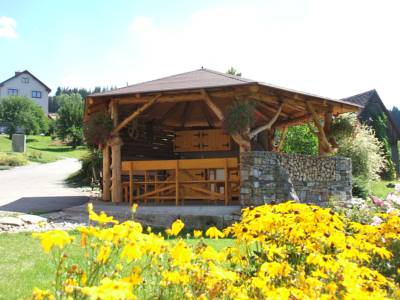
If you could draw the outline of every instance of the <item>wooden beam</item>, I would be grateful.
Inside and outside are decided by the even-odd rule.
[[[220,109],[211,99],[207,92],[206,93],[205,89],[202,89],[201,92],[202,96],[203,94],[203,99],[204,101],[210,109],[217,117],[218,119],[222,121],[224,118],[223,112]]]
[[[323,154],[327,152],[331,152],[333,151],[332,147],[327,138],[324,129],[321,124],[320,121],[319,117],[314,108],[312,104],[306,101],[306,105],[308,110],[311,114],[315,125],[318,130],[318,136],[320,144],[320,154]]]
[[[116,127],[118,123],[118,101],[114,99],[110,102],[110,106],[111,118],[113,122],[113,126]]]
[[[269,106],[265,103],[264,102],[256,101],[257,106],[258,106],[270,112],[271,113],[275,114],[276,111],[277,110]],[[284,117],[288,117],[288,114],[283,112],[281,112],[281,115]]]
[[[162,94],[159,94],[152,98],[153,99],[146,103],[138,109],[125,119],[119,124],[116,126],[114,123],[115,128],[112,130],[111,135],[113,135],[117,134],[120,130],[126,126],[133,120],[136,118],[149,107],[154,104],[161,95]]]
[[[303,124],[308,123],[312,121],[312,117],[310,114],[306,114],[306,115],[296,118],[284,120],[276,123],[274,127],[277,128],[294,126]]]
[[[273,118],[266,124],[257,128],[252,131],[251,131],[249,135],[250,139],[254,138],[258,134],[263,131],[271,129],[272,125],[275,123],[279,116],[282,110],[283,106],[283,104],[281,103]]]
[[[102,182],[103,194],[102,196],[104,201],[110,201],[111,194],[110,196],[111,179],[110,174],[111,174],[110,165],[110,149],[108,145],[109,144],[105,144],[102,150],[103,157],[102,168]]]

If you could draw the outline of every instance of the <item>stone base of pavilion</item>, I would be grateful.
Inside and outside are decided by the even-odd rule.
[[[191,201],[193,202],[186,202],[184,206],[176,206],[170,203],[166,204],[147,204],[139,205],[134,220],[145,226],[150,226],[155,229],[161,229],[169,227],[175,219],[181,219],[185,224],[187,229],[205,229],[212,226],[216,226],[222,228],[230,225],[234,222],[240,220],[241,210],[241,206],[237,205],[205,205],[201,202]],[[104,211],[108,215],[112,216],[121,222],[132,219],[130,211],[130,205],[126,203],[114,203],[95,200],[92,203],[96,212]],[[61,218],[69,222],[88,223],[87,204],[69,208],[47,217],[54,218]]]

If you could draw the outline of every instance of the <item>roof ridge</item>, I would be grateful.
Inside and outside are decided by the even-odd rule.
[[[233,79],[238,80],[244,82],[258,82],[253,80],[252,79],[246,78],[240,76],[224,73],[210,69],[206,68],[202,68],[198,70],[208,71],[208,72],[223,76]]]

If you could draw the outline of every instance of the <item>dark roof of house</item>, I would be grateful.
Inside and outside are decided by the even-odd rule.
[[[385,112],[393,126],[399,137],[400,135],[400,130],[397,125],[394,121],[392,116],[390,112],[387,109],[379,95],[375,89],[366,92],[360,93],[353,96],[341,99],[343,101],[348,102],[359,105],[360,106],[364,108],[368,103],[370,100],[375,99],[379,101],[382,106],[384,112]],[[362,109],[360,112],[361,113]]]
[[[35,76],[27,70],[25,70],[21,72],[16,72],[15,75],[0,83],[0,87],[5,83],[21,75],[22,74],[29,74],[31,76],[41,84],[42,84],[49,93],[51,92],[51,89]]]
[[[377,91],[374,89],[369,91],[357,94],[353,96],[341,99],[341,100],[359,105],[363,107],[367,106],[366,105],[372,97],[377,95]]]
[[[140,93],[152,93],[170,91],[187,90],[205,88],[213,88],[256,84],[284,91],[287,91],[307,96],[343,103],[342,101],[307,93],[281,87],[245,78],[216,71],[204,68],[203,68],[192,71],[178,74],[161,78],[124,87],[101,93],[95,93],[88,96],[92,97],[113,96]]]

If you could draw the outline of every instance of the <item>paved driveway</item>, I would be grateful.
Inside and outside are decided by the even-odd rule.
[[[77,159],[68,158],[53,163],[43,164],[31,164],[27,166],[13,168],[13,169],[0,171],[0,210],[17,211],[28,213],[38,213],[56,211],[69,207],[82,204],[88,201],[87,195],[79,189],[66,186],[64,180],[71,174],[80,168],[80,163]]]

